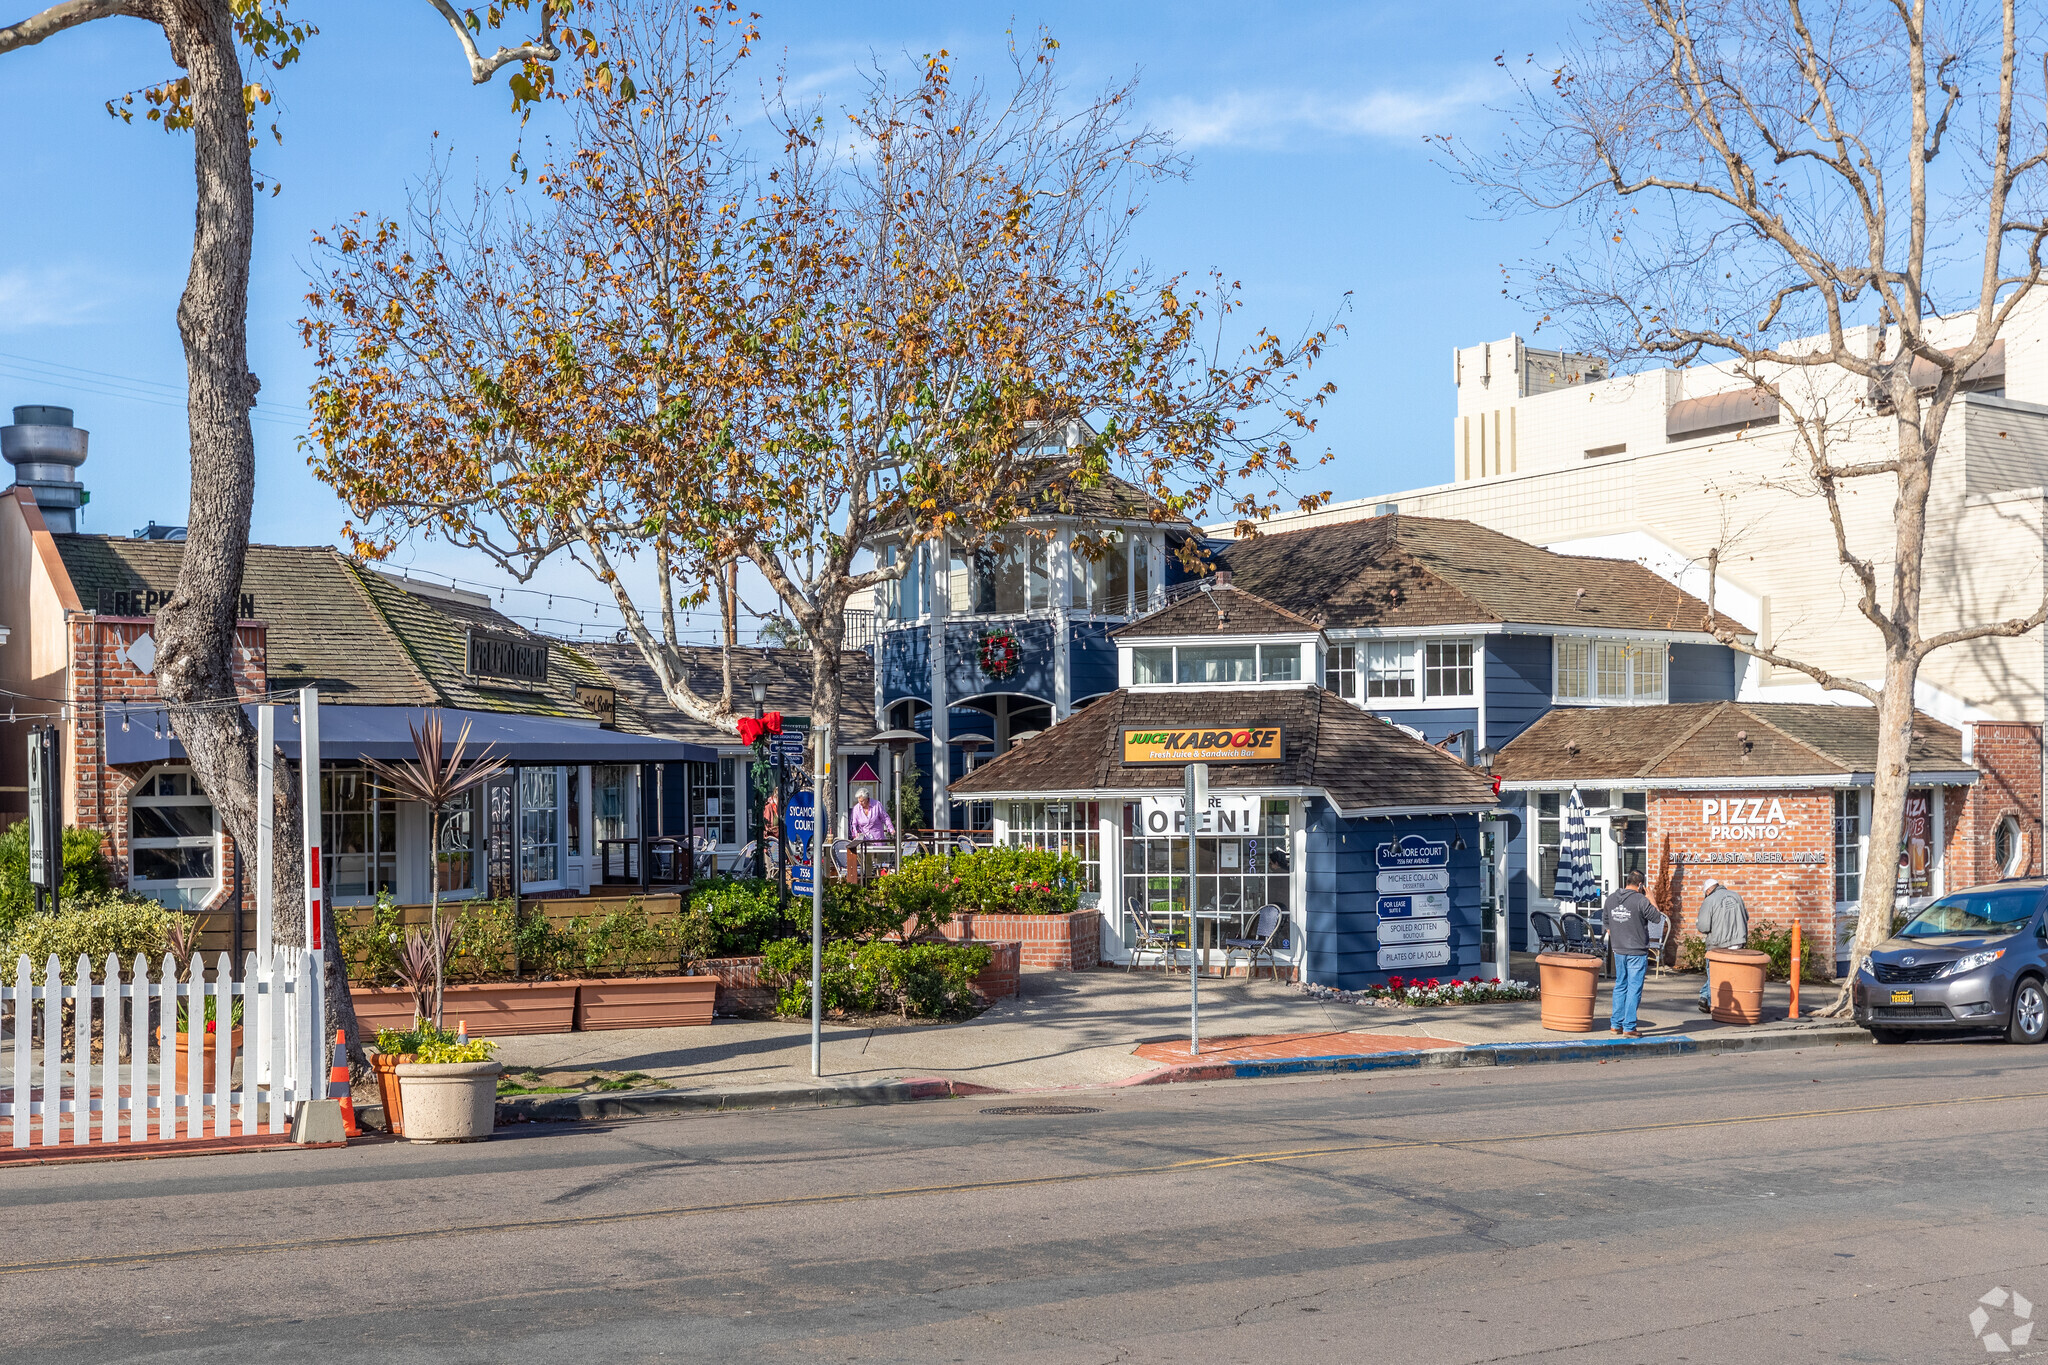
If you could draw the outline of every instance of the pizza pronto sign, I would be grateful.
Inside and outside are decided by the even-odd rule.
[[[1710,841],[1777,841],[1788,836],[1795,824],[1787,817],[1782,801],[1776,798],[1736,798],[1702,798],[1700,818]]]
[[[1283,760],[1282,728],[1275,726],[1237,726],[1213,728],[1156,728],[1128,727],[1123,730],[1123,762],[1127,764],[1276,763]]]

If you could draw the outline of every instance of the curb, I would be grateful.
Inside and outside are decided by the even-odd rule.
[[[1506,1066],[1773,1051],[1824,1045],[1869,1044],[1871,1035],[1863,1028],[1843,1025],[1699,1039],[1688,1037],[1520,1042],[1452,1048],[1227,1062],[1176,1064],[1111,1084],[1118,1087],[1330,1073]]]
[[[584,1122],[691,1112],[709,1112],[781,1108],[815,1108],[900,1103],[937,1098],[1008,1093],[1000,1089],[942,1078],[910,1078],[870,1083],[723,1091],[651,1091],[506,1098],[497,1103],[497,1123],[548,1122]]]

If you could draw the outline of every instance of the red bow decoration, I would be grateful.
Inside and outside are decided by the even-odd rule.
[[[744,743],[751,746],[759,743],[768,735],[779,735],[783,733],[781,712],[767,712],[761,718],[742,717],[737,720],[738,735]]]

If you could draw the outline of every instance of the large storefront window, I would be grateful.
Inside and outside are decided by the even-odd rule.
[[[1862,793],[1858,790],[1835,791],[1833,820],[1835,873],[1834,898],[1838,904],[1859,902],[1861,892],[1862,852]]]
[[[146,778],[129,797],[130,839],[130,889],[174,909],[191,911],[202,907],[219,885],[219,840],[214,809],[188,770],[162,769]]]
[[[561,850],[561,779],[559,769],[532,767],[519,769],[520,871],[522,887],[559,883],[562,879]]]
[[[323,877],[330,897],[337,902],[361,902],[383,894],[397,895],[397,802],[380,795],[376,784],[367,771],[353,764],[324,764],[322,775],[322,833]]]
[[[634,825],[631,809],[632,773],[627,765],[602,765],[592,768],[593,812],[597,839],[601,845],[605,842],[632,838]]]
[[[1255,835],[1196,837],[1194,879],[1197,947],[1217,948],[1225,939],[1249,937],[1260,909],[1270,903],[1292,912],[1289,801],[1268,799],[1259,803]],[[1184,934],[1189,896],[1188,837],[1147,833],[1140,802],[1124,804],[1122,849],[1123,897],[1147,909],[1160,929],[1177,919]],[[1122,905],[1118,907],[1125,946],[1135,944],[1135,926]]]
[[[1085,868],[1084,890],[1094,894],[1101,890],[1099,803],[1079,801],[1008,802],[1006,840],[1012,846],[1038,849],[1077,856]]]
[[[722,845],[739,844],[740,759],[727,756],[714,763],[691,763],[690,826],[693,836],[709,836]]]
[[[478,792],[473,790],[464,794],[442,813],[437,861],[439,889],[442,894],[466,892],[476,889],[477,812]]]

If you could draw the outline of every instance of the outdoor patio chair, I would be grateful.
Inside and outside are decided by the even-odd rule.
[[[1181,945],[1180,940],[1154,927],[1150,914],[1136,897],[1127,897],[1127,909],[1137,930],[1137,941],[1130,956],[1127,970],[1134,970],[1139,953],[1143,951],[1156,951],[1160,953],[1162,962],[1168,971],[1173,970],[1175,954]]]
[[[922,845],[915,839],[905,839],[902,846],[902,858],[907,859],[924,855]]]
[[[1565,939],[1555,916],[1546,911],[1530,911],[1530,924],[1538,939],[1540,951],[1561,950],[1565,945]]]
[[[699,835],[692,840],[691,845],[694,871],[697,876],[714,876],[717,872],[717,845],[715,840],[707,835]]]
[[[734,856],[728,870],[730,875],[739,876],[750,875],[758,845],[757,841],[748,841]]]
[[[1575,912],[1567,912],[1560,917],[1559,922],[1565,947],[1571,952],[1594,953],[1599,952],[1599,945],[1590,933],[1587,920]]]
[[[1286,949],[1290,944],[1280,942],[1281,935],[1286,931],[1288,920],[1285,910],[1274,904],[1267,904],[1259,910],[1253,936],[1249,938],[1230,938],[1224,940],[1225,956],[1225,976],[1229,973],[1230,955],[1236,951],[1248,951],[1247,980],[1251,980],[1255,974],[1257,960],[1264,955],[1277,980],[1277,952]]]
[[[842,876],[846,873],[851,846],[850,841],[845,839],[835,839],[831,845],[831,852],[834,863],[838,871]]]
[[[1660,921],[1649,930],[1647,973],[1651,975],[1667,975],[1670,970],[1663,961],[1663,947],[1668,919]]]

